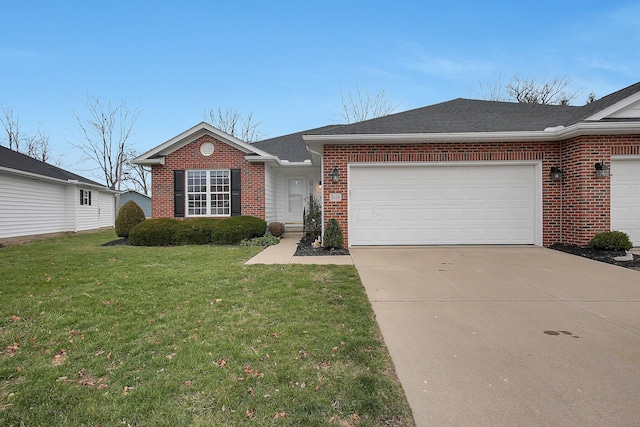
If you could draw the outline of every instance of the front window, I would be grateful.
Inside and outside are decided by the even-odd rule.
[[[187,216],[230,216],[230,170],[198,170],[196,171],[187,171]]]
[[[91,205],[91,191],[87,190],[80,190],[80,205]]]

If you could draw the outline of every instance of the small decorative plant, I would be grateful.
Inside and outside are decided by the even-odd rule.
[[[325,228],[323,242],[323,246],[328,249],[342,249],[344,245],[344,240],[343,236],[342,231],[336,219],[329,219]]]
[[[310,196],[307,200],[307,206],[304,211],[303,215],[304,227],[304,232],[312,236],[319,236],[321,232],[321,225],[322,212],[320,203],[318,199],[314,196]]]
[[[285,230],[285,227],[283,223],[279,222],[272,222],[268,224],[267,229],[270,234],[276,237],[281,237]]]
[[[601,250],[622,251],[626,251],[632,248],[632,244],[627,233],[619,231],[605,231],[607,232],[602,232],[593,237],[589,244],[589,247],[594,249]]]

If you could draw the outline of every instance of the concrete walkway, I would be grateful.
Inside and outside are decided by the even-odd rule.
[[[308,264],[331,265],[353,265],[353,261],[350,255],[330,256],[293,256],[302,237],[302,233],[285,233],[281,238],[279,244],[272,246],[266,248],[254,257],[245,262],[245,265],[260,264]]]
[[[540,247],[472,247],[352,248],[350,252],[365,288],[418,426],[487,426],[491,425],[566,426],[639,425],[640,416],[640,272],[611,265]]]

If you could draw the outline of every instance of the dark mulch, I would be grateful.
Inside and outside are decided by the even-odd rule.
[[[306,235],[301,238],[294,256],[320,256],[343,255],[350,255],[349,250],[345,248],[341,249],[327,249],[322,247],[314,248],[312,245],[316,238],[312,236]]]
[[[553,245],[549,248],[564,252],[603,262],[623,267],[635,269],[640,269],[640,255],[633,255],[633,261],[617,261],[613,258],[626,255],[625,251],[615,251],[597,250],[587,247],[583,247],[560,245]]]
[[[115,246],[128,245],[129,243],[127,238],[118,238],[120,239],[113,240],[105,243],[100,246]]]

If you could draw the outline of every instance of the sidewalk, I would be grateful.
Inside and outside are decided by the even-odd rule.
[[[353,261],[350,255],[330,256],[294,256],[298,244],[302,236],[302,233],[285,233],[281,238],[279,244],[265,248],[264,250],[246,262],[245,265],[264,264],[307,264],[330,265],[353,265]]]

